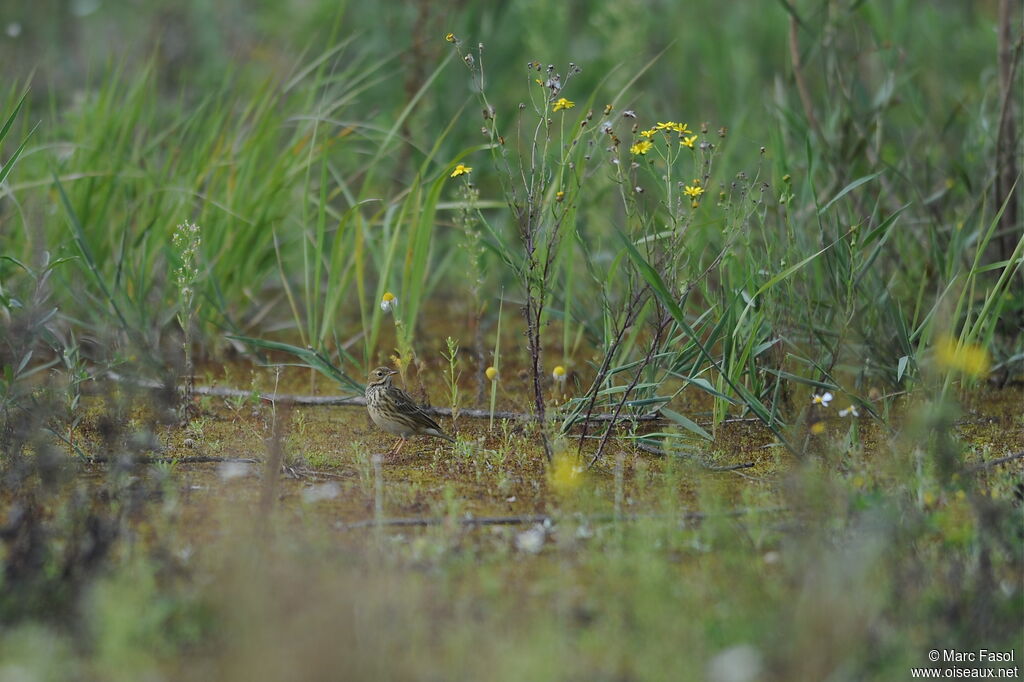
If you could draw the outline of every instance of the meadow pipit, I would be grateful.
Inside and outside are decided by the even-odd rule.
[[[407,437],[413,435],[428,435],[455,442],[453,438],[444,433],[439,425],[405,392],[392,384],[392,377],[399,372],[385,367],[378,367],[369,374],[365,395],[368,413],[375,424],[386,432],[402,437],[388,454],[395,455],[400,451]]]

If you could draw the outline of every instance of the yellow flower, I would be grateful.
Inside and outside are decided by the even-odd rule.
[[[562,202],[564,199],[565,192],[563,191],[557,191],[555,197],[557,202]]]
[[[459,163],[455,168],[450,175],[450,177],[456,177],[462,175],[471,173],[473,169],[470,167],[468,167],[461,163]]]
[[[549,482],[556,492],[563,494],[571,492],[577,488],[583,481],[584,475],[584,469],[575,457],[567,452],[557,452],[554,457],[549,472]]]
[[[485,370],[485,374],[488,380],[493,381],[497,380],[498,373],[496,367],[490,366]]]
[[[395,295],[388,291],[383,294],[380,305],[382,311],[388,312],[398,306],[398,300]]]
[[[570,109],[576,106],[574,102],[563,97],[560,98],[554,103],[553,110],[555,112],[565,109]]]
[[[989,370],[990,362],[988,351],[982,346],[971,344],[961,344],[950,335],[943,335],[936,344],[935,358],[938,364],[945,368],[979,378],[986,376]]]
[[[565,381],[566,374],[566,370],[563,366],[559,365],[554,368],[552,375],[554,380],[561,383]]]
[[[672,129],[681,135],[687,135],[692,132],[685,123],[676,123],[672,125]]]
[[[454,33],[449,32],[449,33],[445,35],[445,40],[450,43],[454,43],[456,39]]]
[[[684,189],[684,194],[695,199],[699,198],[706,191],[698,185],[694,186],[687,185]]]
[[[649,140],[644,140],[635,144],[630,147],[630,152],[635,155],[644,155],[654,146]]]
[[[654,129],[649,129],[640,131],[640,135],[645,138],[649,138],[655,135],[657,131]]]
[[[677,123],[670,121],[666,122],[658,122],[655,127],[655,130],[675,130]]]
[[[936,496],[933,492],[929,491],[924,493],[922,500],[926,506],[930,506],[934,505],[937,500]]]
[[[680,144],[689,148],[693,150],[696,140],[698,139],[696,135],[691,135],[693,136],[684,137],[680,140]]]
[[[825,432],[825,423],[822,421],[818,421],[810,426],[810,431],[812,434],[819,435]]]

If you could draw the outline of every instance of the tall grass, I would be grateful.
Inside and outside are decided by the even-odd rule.
[[[48,109],[35,94],[18,133],[44,119],[22,156],[19,181],[7,181],[6,254],[28,264],[47,248],[75,262],[56,271],[66,320],[102,329],[113,319],[129,357],[177,338],[174,227],[187,219],[203,226],[196,351],[215,358],[231,343],[227,335],[290,345],[352,377],[393,356],[412,368],[425,343],[433,356],[445,335],[421,314],[442,301],[473,305],[477,331],[494,323],[496,293],[505,289],[524,304],[534,411],[543,416],[551,367],[567,364],[582,392],[560,414],[565,431],[597,409],[635,413],[666,407],[686,436],[709,437],[724,419],[752,415],[776,431],[781,443],[811,390],[833,390],[878,413],[867,392],[913,388],[939,331],[993,348],[996,365],[1010,371],[1021,355],[1020,342],[996,322],[1024,308],[1013,286],[1018,257],[992,259],[1000,203],[992,202],[996,84],[983,77],[986,14],[972,10],[955,23],[927,8],[784,4],[755,21],[748,10],[697,3],[653,16],[629,16],[607,4],[588,14],[589,28],[562,45],[550,45],[526,4],[506,10],[475,8],[448,27],[466,46],[453,52],[439,35],[420,35],[409,53],[384,50],[379,29],[356,34],[356,10],[336,11],[313,47],[270,70],[240,69],[204,92],[167,88],[160,51],[141,67],[98,70],[72,106],[57,94]],[[700,137],[697,151],[657,161],[628,153],[640,131],[667,117],[686,121]],[[723,55],[704,31],[685,41],[654,40],[660,52],[627,52],[659,36],[669,15],[692,27],[715,24],[745,37]],[[961,57],[932,55],[931,67],[914,74],[901,57],[956,32]],[[709,395],[708,415],[682,415],[672,402],[695,391]],[[476,251],[455,226],[468,208],[481,221]],[[409,54],[433,58],[415,65],[421,79],[395,87]],[[704,182],[697,210],[679,203],[684,185]],[[378,304],[386,291],[399,297],[393,326]],[[609,40],[599,55],[581,48],[584,34]],[[56,215],[49,212],[54,185],[67,199]],[[552,12],[552,26],[573,24],[573,13]],[[449,177],[458,162],[475,167],[471,176]],[[701,64],[675,79],[673,63]],[[568,68],[573,48],[593,57]],[[552,111],[561,96],[575,101],[575,108]],[[500,18],[504,30],[490,35],[486,27]],[[3,94],[14,107],[21,85]],[[470,72],[453,62],[474,55]],[[497,209],[509,197],[515,215]],[[544,84],[562,71],[557,90]]]

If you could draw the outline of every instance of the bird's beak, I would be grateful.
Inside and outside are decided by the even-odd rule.
[[[399,374],[399,371],[392,369],[390,370],[389,371],[389,376],[393,376],[394,375]]]

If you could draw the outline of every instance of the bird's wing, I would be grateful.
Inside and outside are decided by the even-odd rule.
[[[422,407],[414,401],[411,396],[401,389],[393,387],[394,392],[393,397],[396,403],[396,407],[401,411],[414,416],[418,420],[425,426],[436,430],[443,433],[442,429],[430,415],[426,413]]]

